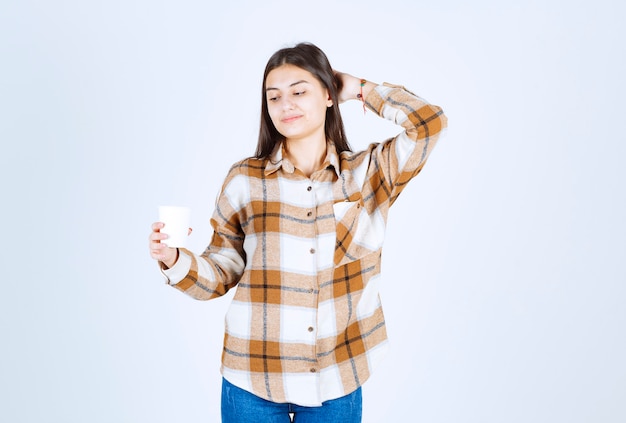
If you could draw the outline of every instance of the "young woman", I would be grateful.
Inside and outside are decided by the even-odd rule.
[[[333,70],[325,54],[313,44],[303,43],[277,51],[268,61],[263,79],[260,129],[256,156],[234,163],[225,179],[211,222],[214,232],[209,246],[200,256],[186,249],[168,248],[162,222],[153,223],[149,241],[151,256],[159,262],[169,284],[198,300],[214,299],[237,287],[226,317],[222,367],[222,422],[289,422],[292,414],[297,422],[361,422],[361,388],[386,350],[387,338],[379,294],[381,253],[388,210],[408,182],[419,173],[447,122],[442,110],[400,86],[375,83]],[[404,128],[397,136],[352,153],[345,135],[339,105],[346,101],[361,101],[365,109]]]

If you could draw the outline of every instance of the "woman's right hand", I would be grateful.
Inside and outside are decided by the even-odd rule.
[[[178,256],[178,249],[168,247],[166,243],[161,241],[168,239],[168,235],[159,231],[165,226],[162,222],[156,222],[151,225],[152,231],[149,237],[149,244],[150,254],[152,258],[161,262],[168,268],[170,268],[176,263]]]

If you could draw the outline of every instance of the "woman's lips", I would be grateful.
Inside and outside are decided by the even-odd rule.
[[[301,115],[294,115],[292,116],[288,116],[281,119],[282,122],[285,123],[291,123],[297,120],[303,116]]]

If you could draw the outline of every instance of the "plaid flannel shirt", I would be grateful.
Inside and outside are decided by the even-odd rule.
[[[266,400],[312,406],[351,393],[366,381],[387,347],[385,323],[379,295],[381,253],[389,208],[411,178],[419,173],[447,122],[442,110],[399,86],[383,84],[371,91],[364,102],[371,111],[402,126],[404,131],[385,142],[372,144],[363,151],[338,153],[329,141],[325,165],[308,178],[283,157],[283,150],[280,144],[269,159],[245,159],[233,165],[223,184],[211,222],[214,232],[211,243],[200,256],[182,248],[176,265],[163,271],[169,283],[194,298],[204,300],[218,297],[237,286],[226,316],[221,372],[232,383]]]

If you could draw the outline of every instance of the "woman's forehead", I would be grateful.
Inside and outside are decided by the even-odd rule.
[[[292,86],[302,83],[312,83],[317,82],[317,78],[310,72],[297,66],[289,64],[284,64],[270,71],[267,76],[265,83],[266,89],[286,89]]]

